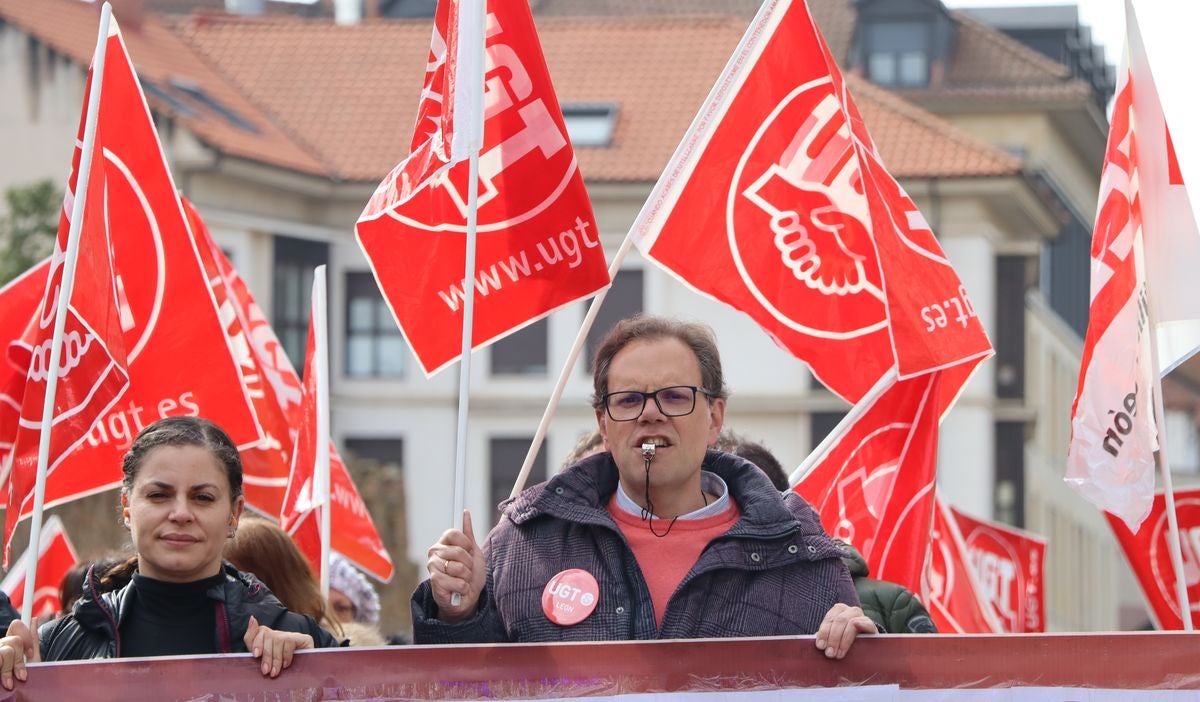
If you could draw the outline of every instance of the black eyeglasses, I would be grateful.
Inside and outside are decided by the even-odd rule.
[[[682,385],[661,388],[652,392],[630,391],[620,391],[607,394],[602,398],[608,415],[613,421],[632,421],[638,419],[644,411],[647,400],[652,398],[662,415],[674,417],[689,415],[694,411],[697,391],[710,396],[713,394],[702,387]]]

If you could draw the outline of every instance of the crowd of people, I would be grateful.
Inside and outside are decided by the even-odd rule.
[[[652,316],[638,316],[618,323],[595,352],[592,402],[598,429],[582,440],[557,475],[503,503],[500,521],[480,544],[468,511],[462,529],[448,529],[427,552],[428,577],[411,596],[414,642],[444,644],[813,635],[816,648],[831,658],[844,658],[859,634],[931,631],[928,615],[910,592],[868,578],[860,555],[828,536],[811,506],[789,489],[783,469],[767,449],[723,430],[728,392],[715,339],[707,326]],[[33,631],[8,607],[11,623],[0,643],[0,685],[9,690],[29,676],[25,663],[121,657],[250,652],[263,676],[275,677],[290,666],[299,649],[389,643],[378,630],[381,603],[369,581],[340,556],[331,561],[329,598],[323,598],[312,568],[290,537],[272,521],[243,514],[242,467],[237,448],[221,428],[200,417],[174,417],[157,421],[138,434],[124,458],[120,513],[132,540],[132,556],[99,559],[74,569],[62,582],[62,613]]]

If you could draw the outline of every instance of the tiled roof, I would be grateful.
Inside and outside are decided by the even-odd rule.
[[[763,0],[531,0],[530,5],[536,16],[568,16],[572,17],[589,16],[622,17],[638,16],[699,15],[714,15],[751,17],[759,8]]]
[[[171,94],[177,103],[147,95],[152,107],[158,112],[176,119],[205,142],[230,155],[268,162],[290,169],[308,173],[321,173],[326,169],[278,128],[272,120],[223,79],[166,24],[152,16],[146,16],[138,29],[123,28],[122,33],[131,58],[142,80]],[[89,65],[95,46],[98,23],[98,7],[75,0],[0,0],[0,18],[34,37],[83,66]],[[250,129],[241,128],[184,94],[170,88],[173,80],[181,80],[193,85],[249,125]],[[195,114],[189,115],[179,106],[184,106]]]
[[[928,88],[903,90],[902,94],[922,103],[940,107],[982,105],[998,102],[1027,101],[1035,103],[1058,102],[1077,102],[1091,99],[1090,90],[1084,81],[1072,80],[1066,68],[996,29],[986,25],[963,12],[951,10],[950,14],[957,24],[954,48],[942,84]],[[729,14],[747,20],[758,10],[762,0],[532,0],[535,12],[549,16],[652,16],[714,14]],[[807,0],[808,6],[835,58],[845,66],[849,66],[857,14],[852,0]]]
[[[202,13],[217,14],[226,12],[226,0],[140,0],[147,11],[176,16]],[[333,15],[333,8],[328,1],[320,1],[309,4],[304,4],[282,0],[266,0],[263,8],[267,14],[278,15],[290,15],[311,17],[318,16],[329,17]]]
[[[215,116],[179,120],[217,149],[281,167],[343,180],[372,182],[380,178],[406,154],[423,76],[430,33],[429,21],[370,20],[353,27],[339,27],[328,21],[285,17],[249,18],[210,14],[180,21],[173,34],[165,25],[148,20],[140,33],[126,32],[131,55],[142,74],[159,83],[173,76],[190,78],[261,128],[258,133],[244,132]],[[537,26],[561,103],[616,103],[618,118],[611,146],[577,148],[584,177],[594,181],[649,182],[658,177],[745,30],[745,18],[708,16],[658,18],[541,18]],[[1016,173],[1018,163],[1005,153],[969,137],[924,111],[861,81],[855,82],[860,105],[883,154],[896,175],[904,177],[980,176]],[[95,10],[71,13],[69,28],[64,12],[31,10],[18,0],[0,0],[0,15],[83,62],[90,55],[95,29]],[[34,5],[84,7],[73,0],[40,0]]]
[[[1021,167],[1020,159],[961,131],[942,119],[856,76],[848,76],[848,82],[861,112],[890,172],[899,178],[1004,176],[1019,174]]]
[[[530,0],[536,17],[572,17],[593,16],[616,17],[649,16],[714,15],[740,17],[746,23],[757,13],[764,0]],[[853,34],[856,15],[851,0],[808,0],[808,5],[835,57],[841,61],[848,56]]]
[[[428,22],[377,21],[350,28],[290,19],[259,20],[212,18],[180,25],[184,36],[240,87],[349,180],[373,180],[388,170],[405,154],[421,81],[429,32]],[[648,23],[644,18],[547,18],[539,21],[539,34],[561,103],[617,103],[618,120],[611,147],[577,147],[582,171],[588,179],[602,181],[652,181],[659,175],[743,33],[745,20],[725,17],[671,17]],[[925,112],[863,84],[872,96],[863,107],[883,153],[901,177],[991,175],[1016,172],[1015,160],[994,148],[974,140]]]
[[[1091,90],[1085,82],[1073,78],[1067,68],[999,31],[987,26],[963,12],[953,12],[958,28],[953,52],[941,85],[898,91],[903,95],[923,103],[929,102],[966,101],[974,105],[1003,101],[1056,102],[1077,102],[1091,100]]]
[[[348,28],[323,21],[292,18],[250,18],[215,16],[192,19],[177,25],[179,33],[239,89],[329,167],[331,174],[343,180],[377,181],[408,153],[432,30],[429,21],[368,21]]]

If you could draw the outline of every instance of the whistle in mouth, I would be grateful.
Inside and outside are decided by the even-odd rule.
[[[644,459],[648,460],[652,458],[655,454],[656,449],[656,445],[652,443],[646,442],[648,443],[643,443],[641,447]]]

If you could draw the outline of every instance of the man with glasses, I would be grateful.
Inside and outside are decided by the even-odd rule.
[[[463,531],[450,529],[428,551],[429,578],[413,595],[414,640],[418,643],[567,641],[816,634],[816,644],[828,657],[843,658],[858,633],[876,633],[876,627],[863,614],[838,546],[825,534],[813,509],[795,494],[781,495],[755,466],[735,456],[708,450],[721,431],[727,394],[715,340],[706,326],[642,315],[619,323],[598,348],[594,365],[594,407],[605,451],[583,460],[504,504],[501,520],[480,549],[467,519]]]

